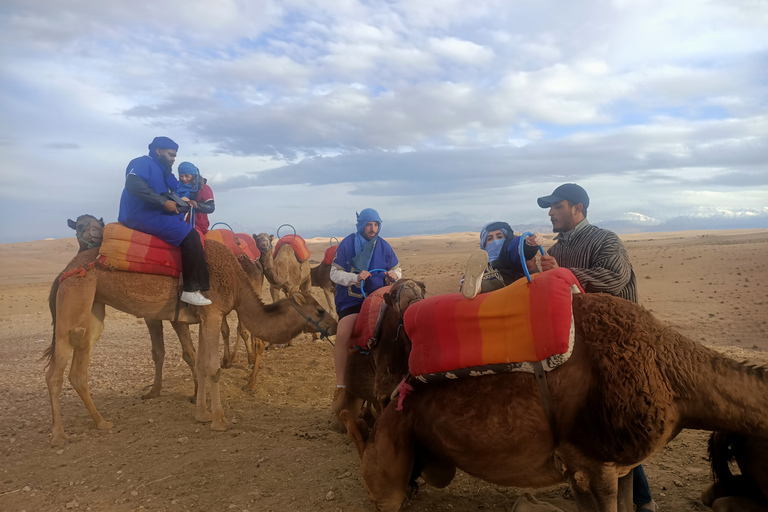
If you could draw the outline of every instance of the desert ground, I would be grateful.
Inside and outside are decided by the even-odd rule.
[[[0,245],[0,510],[14,512],[73,510],[104,511],[160,510],[165,511],[371,511],[362,483],[359,456],[347,436],[332,431],[329,407],[335,381],[331,345],[302,334],[291,347],[265,351],[255,392],[242,391],[249,371],[243,348],[236,366],[223,372],[222,401],[233,428],[220,434],[193,419],[193,384],[173,331],[166,325],[166,359],[162,397],[152,400],[141,400],[153,377],[149,337],[142,320],[108,308],[105,330],[92,352],[89,379],[94,402],[107,420],[115,422],[113,430],[97,431],[79,397],[65,379],[61,415],[72,441],[63,447],[49,448],[51,419],[41,355],[52,339],[47,297],[52,280],[78,250],[75,238]],[[623,235],[637,277],[641,303],[662,320],[701,343],[738,360],[763,365],[768,361],[768,230],[734,230]],[[698,498],[711,479],[706,456],[706,432],[686,431],[644,464],[653,494],[663,511],[705,511]],[[425,282],[429,295],[456,292],[466,256],[479,245],[477,233],[388,239],[399,257],[405,276]],[[406,506],[406,511],[508,511],[524,490],[490,485],[460,472],[452,484],[443,490],[424,486]],[[564,500],[561,486],[531,493],[569,512],[576,511],[575,502]],[[314,263],[321,261],[328,239],[308,240]],[[319,303],[326,304],[321,291],[312,289]]]

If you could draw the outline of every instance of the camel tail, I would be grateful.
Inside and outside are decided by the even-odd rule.
[[[49,347],[44,352],[40,359],[46,361],[46,368],[50,365],[55,351],[55,338],[56,316],[56,300],[59,287],[59,279],[61,274],[58,275],[52,284],[48,299],[49,307],[51,314],[53,328],[52,341]]]

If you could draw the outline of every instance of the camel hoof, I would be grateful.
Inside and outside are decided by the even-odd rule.
[[[255,383],[249,382],[242,388],[245,391],[254,391],[256,386],[255,387]]]
[[[108,430],[113,428],[114,427],[114,423],[103,420],[96,424],[96,428],[100,430]]]
[[[226,419],[227,418],[221,418],[221,419],[213,421],[212,420],[211,426],[211,430],[214,431],[226,431],[228,427],[229,423]]]
[[[196,392],[195,394],[189,397],[188,396],[188,401],[192,404],[196,404]]]
[[[160,391],[155,391],[154,388],[147,393],[143,395],[141,395],[142,400],[158,398],[160,395]]]
[[[195,416],[195,420],[202,423],[212,421],[212,415],[210,412],[206,411],[205,413],[196,413]]]
[[[69,438],[70,437],[63,433],[54,433],[52,436],[51,447],[56,447],[64,445],[68,442]]]

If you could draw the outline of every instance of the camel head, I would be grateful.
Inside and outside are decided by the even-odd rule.
[[[86,214],[78,217],[76,221],[69,219],[67,222],[69,227],[75,230],[80,246],[79,252],[81,252],[101,245],[103,238],[103,231],[104,225],[103,218],[97,219],[91,215]]]
[[[311,294],[307,293],[296,292],[291,295],[289,299],[293,302],[294,306],[304,317],[306,321],[303,327],[303,332],[312,333],[317,332],[324,336],[336,335],[337,323],[336,319],[323,308],[314,298]]]
[[[380,411],[389,403],[391,394],[399,384],[404,375],[408,374],[408,359],[411,348],[411,343],[406,333],[402,323],[404,313],[411,304],[424,298],[425,288],[423,283],[407,279],[400,279],[384,296],[386,308],[381,326],[381,330],[374,345],[370,346],[375,369],[374,393],[379,403],[375,404]]]
[[[252,235],[259,249],[263,255],[269,255],[271,258],[273,251],[273,244],[274,236],[266,233],[261,233],[257,235]]]

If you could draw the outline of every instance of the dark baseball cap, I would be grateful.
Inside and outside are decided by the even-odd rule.
[[[548,208],[554,203],[560,202],[564,200],[567,200],[577,204],[582,204],[585,208],[589,206],[589,197],[586,191],[579,185],[572,183],[567,183],[557,187],[551,195],[538,198],[538,205],[542,208]]]

